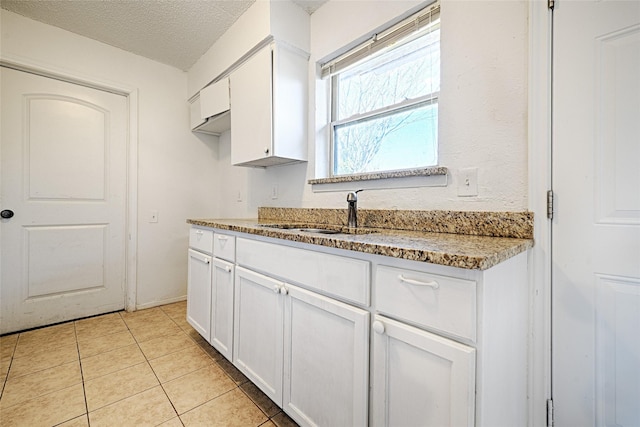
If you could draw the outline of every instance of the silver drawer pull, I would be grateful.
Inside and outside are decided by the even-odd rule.
[[[218,234],[218,239],[221,240],[228,240],[228,237],[227,236],[219,235]]]
[[[431,281],[425,282],[407,278],[403,276],[405,275],[400,274],[398,277],[399,280],[406,283],[413,285],[430,287],[434,289],[438,289],[439,288],[439,284],[435,281]]]

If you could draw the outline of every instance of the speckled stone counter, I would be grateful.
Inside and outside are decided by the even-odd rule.
[[[346,227],[346,210],[334,209],[259,208],[259,219],[189,219],[186,223],[202,226],[348,250],[468,269],[487,269],[533,247],[533,214],[528,212],[517,213],[505,212],[398,211],[359,210],[359,228],[357,233]],[[342,234],[325,234],[302,231],[298,228],[317,228],[318,226],[339,230]]]
[[[331,183],[354,182],[372,180],[394,178],[401,178],[421,176],[447,175],[448,171],[446,167],[437,167],[431,167],[398,171],[350,175],[327,178],[314,179],[308,180],[308,184],[324,184]]]

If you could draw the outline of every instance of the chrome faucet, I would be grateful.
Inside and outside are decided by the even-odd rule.
[[[348,227],[353,228],[357,228],[357,193],[363,191],[362,189],[355,191],[347,193],[348,211]]]

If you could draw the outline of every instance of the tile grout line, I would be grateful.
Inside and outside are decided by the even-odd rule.
[[[165,312],[165,313],[171,320],[182,332],[189,339],[209,358],[210,358],[212,362],[222,370],[223,374],[227,376],[232,383],[237,387],[234,388],[239,388],[239,386],[230,376],[225,370],[220,367],[216,360],[211,357],[207,352],[202,349],[195,339],[190,336],[176,321]],[[234,390],[233,388],[223,393],[186,411],[185,414],[212,401],[217,399],[226,394]],[[161,381],[158,379],[163,390],[166,394],[173,407],[173,403],[167,394]],[[174,409],[178,415],[178,418],[184,427],[184,424],[177,410],[174,405]],[[176,380],[192,373],[190,372],[179,377],[175,378],[169,381]],[[163,312],[165,311],[161,309]]]
[[[190,412],[200,407],[232,392],[239,388],[242,393],[242,396],[246,397],[267,419],[259,426],[267,425],[270,421],[277,425],[273,420],[275,418],[279,416],[282,411],[280,407],[278,412],[271,417],[269,415],[252,397],[246,390],[241,387],[247,382],[242,382],[242,376],[235,375],[235,371],[230,371],[224,368],[222,363],[223,361],[225,366],[230,361],[219,354],[219,352],[201,337],[191,328],[190,329],[188,324],[181,320],[182,314],[174,310],[171,315],[160,306],[159,305],[158,310],[163,316],[160,317],[170,319],[175,326],[177,326],[178,330],[188,337],[188,341],[193,344],[202,352],[207,356],[213,366],[219,368],[226,378],[231,381],[233,387],[225,392],[194,407],[185,412],[185,414]],[[153,359],[149,359],[146,354],[142,351],[141,343],[138,338],[136,338],[121,311],[116,313],[118,314],[118,319],[124,323],[126,329],[131,335],[138,349],[142,354],[145,361],[138,364],[147,363],[158,383],[162,388],[164,394],[171,405],[180,424],[184,426],[184,423],[174,404],[169,397],[165,388],[155,371],[151,365],[151,360],[155,360],[157,357]],[[90,427],[86,382],[91,381],[92,380],[86,380],[83,368],[83,363],[79,347],[80,343],[78,339],[78,333],[82,328],[79,329],[75,319],[69,322],[69,323],[73,322],[73,332],[76,354],[78,361],[83,389],[85,412],[87,423]],[[3,386],[0,390],[0,398],[3,396],[6,386],[16,350],[19,342],[25,338],[19,333],[19,334],[13,347],[13,351],[11,353],[10,363],[7,369],[7,374],[4,380]],[[193,373],[194,372],[189,372],[169,381],[173,381]],[[107,337],[118,332],[112,332],[100,336]],[[172,334],[168,334],[157,338],[172,336]],[[166,354],[172,354],[181,350],[176,350]],[[150,389],[149,388],[135,394],[139,394]],[[131,368],[130,367],[119,369],[121,370]],[[66,420],[61,422],[64,423],[71,420]],[[97,317],[102,315],[90,316],[93,317]],[[143,317],[142,325],[145,322]],[[149,340],[146,340],[141,342],[143,343]],[[238,381],[234,378],[239,378],[239,381]],[[115,401],[109,404],[117,403]],[[104,313],[108,315],[112,313]],[[175,335],[178,335],[177,330]],[[166,421],[169,421],[174,418],[172,418]],[[78,418],[77,416],[72,419]]]
[[[124,311],[118,311],[118,316],[123,322],[127,330],[131,335],[133,339],[136,346],[143,356],[145,361],[126,367],[117,370],[110,373],[106,374],[93,378],[89,381],[104,377],[129,368],[146,363],[149,367],[157,380],[157,376],[154,371],[144,353],[140,347],[138,340],[135,337],[126,321],[121,314]],[[145,392],[155,387],[154,386],[147,389],[141,391],[130,396],[125,397],[109,404],[96,409],[94,410],[98,410],[122,401]],[[87,420],[90,426],[88,403],[86,399],[86,390],[85,392],[85,403],[87,407]],[[99,337],[106,337],[114,334],[119,332],[105,334]],[[113,350],[108,350],[90,357],[98,356],[101,354],[103,354]],[[84,376],[83,374],[83,391],[84,389]],[[158,378],[158,382],[161,386],[159,379]],[[121,347],[118,348],[114,350],[121,348]]]
[[[78,355],[78,360],[80,371],[82,386],[84,399],[87,422],[88,427],[92,426],[91,425],[89,415],[88,403],[87,400],[85,382],[84,377],[84,373],[82,365],[82,360],[80,352],[78,340],[77,336],[76,325],[75,320],[73,323],[74,329],[74,333],[76,344],[77,351]]]
[[[235,388],[231,388],[233,389],[228,390],[221,394],[205,402],[199,404],[185,412],[182,415],[184,415],[195,410],[196,409],[201,407],[219,398],[234,391],[236,389]],[[181,418],[180,421],[182,422]]]
[[[136,344],[137,345],[145,360],[148,365],[162,390],[165,396],[171,405],[181,425],[185,426],[184,425],[176,408],[174,404],[171,400],[157,374],[151,365],[150,361],[140,346],[140,344],[134,335],[131,333]],[[130,332],[129,326],[124,318],[122,319]],[[164,311],[160,309],[165,315]],[[172,321],[174,320],[170,318]]]
[[[186,413],[191,411],[223,396],[237,389],[251,402],[255,405],[258,410],[264,414],[267,419],[264,423],[260,424],[258,427],[269,422],[274,417],[270,417],[251,397],[241,386],[246,383],[237,383],[233,377],[224,369],[220,365],[214,358],[201,348],[194,338],[193,338],[183,330],[184,333],[210,358],[211,358],[215,365],[219,367],[222,371],[235,386],[235,387],[228,391],[219,395],[214,398],[195,407],[184,413]],[[177,325],[177,324],[173,318],[170,319]],[[177,326],[181,329],[180,325]],[[224,360],[228,360],[225,357]]]
[[[93,378],[89,381],[119,372],[126,369],[145,363],[148,365],[151,371],[158,381],[158,385],[163,386],[160,381],[155,372],[151,366],[148,359],[140,347],[139,343],[129,328],[129,326],[121,315],[120,316],[121,320],[124,322],[128,332],[131,333],[134,343],[138,348],[142,354],[145,360],[142,362],[120,369],[116,371]],[[150,390],[155,387],[158,387],[155,384],[154,386],[138,392],[130,396],[125,397],[101,407],[94,410],[95,411],[117,403]],[[173,408],[173,404],[167,395],[167,397]],[[88,415],[88,401],[87,404],[87,418],[89,418]],[[178,418],[177,412],[174,406],[174,410]],[[162,387],[162,389],[166,396],[166,393]],[[103,336],[111,335],[112,334],[107,334]],[[108,352],[108,351],[100,353],[101,354]],[[86,393],[85,395],[85,402],[86,400]],[[180,420],[180,421],[182,425],[182,421]]]
[[[9,379],[9,375],[11,371],[11,368],[13,364],[14,356],[18,343],[21,333],[18,333],[18,337],[17,338],[10,356],[10,360],[9,365],[7,369],[7,372],[4,379],[2,388],[0,391],[0,401],[4,395],[4,390],[5,392],[6,385]]]
[[[217,361],[201,348],[194,338],[193,338],[170,316],[160,308],[163,312],[172,322],[178,326],[183,333],[210,359],[235,386],[235,387],[223,393],[184,412],[184,414],[179,414],[173,403],[169,397],[162,383],[153,370],[154,374],[158,380],[164,392],[175,411],[181,424],[184,426],[181,416],[225,395],[237,389],[239,389],[260,411],[264,413],[252,399],[244,393],[240,386],[225,370],[221,368]],[[169,381],[173,381],[193,373],[192,371]],[[267,423],[270,419],[266,413]],[[146,356],[143,351],[143,356],[148,360]]]
[[[199,343],[192,337],[183,330],[171,316],[169,316],[174,323],[196,344],[222,371],[231,381],[236,387],[224,393],[185,412],[186,413],[191,411],[205,404],[223,396],[232,391],[239,389],[241,393],[255,405],[259,411],[263,413],[267,419],[266,421],[258,426],[259,427],[269,422],[275,423],[271,420],[282,412],[283,412],[281,408],[278,407],[279,411],[275,414],[273,416],[269,416],[248,393],[241,387],[246,383],[237,383],[233,377],[224,369],[220,365],[216,359],[215,359],[200,347]],[[224,360],[228,361],[223,355]],[[261,389],[258,391],[262,393]],[[268,399],[268,396],[264,396]],[[163,312],[162,308],[160,308]]]

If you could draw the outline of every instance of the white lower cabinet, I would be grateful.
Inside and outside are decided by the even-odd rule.
[[[528,315],[527,254],[522,253],[484,271],[468,270],[399,259],[317,247],[218,231],[194,228],[190,240],[187,318],[190,324],[301,426],[442,426],[469,427],[518,426],[527,424],[527,349]]]
[[[210,343],[214,347],[224,356],[231,361],[233,348],[234,284],[234,275],[235,265],[229,262],[214,257],[211,287],[211,320]]]
[[[334,426],[366,426],[368,417],[369,312],[297,287],[285,285],[287,296],[285,300],[284,365],[284,391],[283,408],[299,425]]]
[[[277,404],[281,406],[299,424],[305,426],[366,426],[368,417],[368,388],[369,316],[368,312],[241,267],[236,267],[236,280],[234,364]]]
[[[272,400],[278,405],[282,406],[283,345],[283,334],[284,302],[280,293],[281,282],[241,267],[236,267],[235,278],[234,342],[233,363]]]
[[[206,338],[210,337],[211,309],[211,289],[212,267],[212,257],[189,248],[188,254],[187,315],[187,320],[196,331]]]
[[[372,376],[373,388],[372,403],[372,426],[473,426],[475,405],[475,349],[445,338],[381,316],[376,316],[373,325]]]

